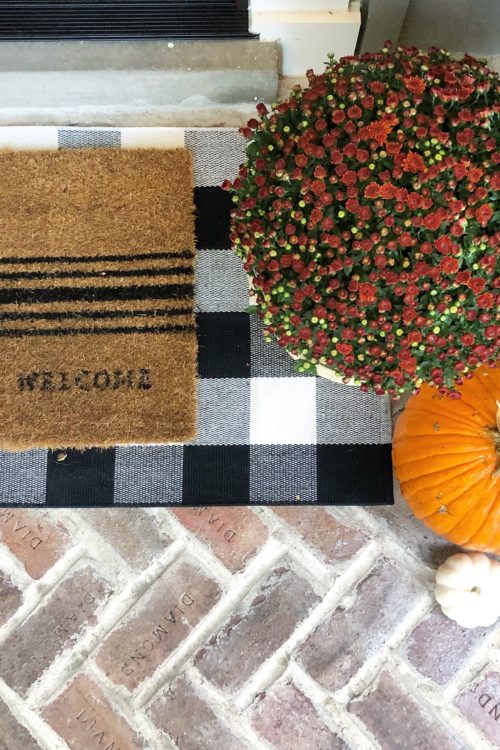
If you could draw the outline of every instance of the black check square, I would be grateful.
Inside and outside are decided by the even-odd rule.
[[[113,504],[114,487],[115,449],[105,449],[92,448],[82,451],[71,449],[63,451],[49,451],[47,459],[47,479],[46,502],[48,506],[62,506],[71,505],[75,506],[108,505]]]
[[[219,187],[196,187],[194,193],[196,210],[195,221],[196,243],[198,249],[225,249],[231,246],[230,237],[230,213],[232,204],[231,195]]]
[[[215,504],[240,505],[249,504],[250,445],[210,445],[198,446],[188,445],[184,447],[183,470],[182,503],[188,505],[200,505]]]
[[[197,317],[198,345],[198,372],[200,378],[246,378],[250,377],[251,348],[250,343],[250,322],[248,313],[235,313],[215,312],[213,313],[199,313]]]
[[[330,445],[320,444],[316,446],[317,455],[317,504],[334,505],[386,505],[393,503],[392,484],[391,444],[344,444]]]

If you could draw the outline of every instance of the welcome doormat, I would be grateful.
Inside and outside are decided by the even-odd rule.
[[[0,506],[132,506],[282,504],[371,505],[392,504],[391,427],[389,399],[293,371],[293,360],[276,345],[264,343],[260,321],[244,312],[248,305],[248,284],[239,259],[229,250],[230,195],[218,187],[225,178],[233,179],[243,158],[244,141],[235,129],[101,128],[19,128],[0,128],[0,143],[18,149],[35,144],[51,149],[87,146],[132,148],[185,146],[192,152],[194,167],[197,261],[195,293],[198,355],[197,439],[176,444],[120,446],[104,449],[0,453]]]
[[[196,434],[196,338],[194,326],[194,216],[191,154],[185,149],[96,149],[0,151],[0,362],[0,447],[8,449],[85,447],[135,443],[161,443],[188,440]]]

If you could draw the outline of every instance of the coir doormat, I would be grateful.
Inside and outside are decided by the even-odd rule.
[[[90,146],[122,148],[185,146],[191,151],[194,163],[197,263],[195,295],[198,348],[198,380],[197,435],[195,440],[161,445],[134,445],[88,450],[0,452],[0,506],[132,506],[280,504],[379,505],[392,503],[391,428],[389,400],[320,378],[295,373],[291,359],[276,345],[264,343],[260,321],[247,314],[248,286],[240,260],[231,252],[229,236],[230,195],[218,187],[225,178],[233,179],[243,158],[244,142],[235,129],[99,128],[0,128],[0,143],[16,149],[36,145],[51,149]]]
[[[196,338],[194,326],[194,217],[191,156],[186,149],[94,149],[0,151],[0,226],[0,448],[12,449],[111,446],[118,444],[179,442],[194,437],[196,424]]]

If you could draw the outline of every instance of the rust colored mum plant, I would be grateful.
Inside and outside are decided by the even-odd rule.
[[[469,56],[455,61],[445,50],[396,47],[388,45],[379,53],[330,60],[322,75],[308,71],[308,88],[294,87],[289,98],[268,109],[262,103],[256,108],[261,119],[252,119],[242,131],[247,140],[246,161],[234,182],[222,185],[233,192],[231,240],[250,277],[257,301],[254,309],[264,321],[266,339],[274,339],[296,358],[298,369],[312,373],[319,363],[379,394],[397,395],[427,382],[458,398],[456,387],[481,364],[494,363],[499,351],[495,314],[498,302],[498,251],[500,235],[495,199],[500,183],[498,167],[499,78],[484,63]]]

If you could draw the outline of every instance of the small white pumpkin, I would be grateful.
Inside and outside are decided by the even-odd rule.
[[[441,565],[436,574],[435,596],[444,614],[464,628],[487,627],[493,624],[500,616],[500,563],[479,552],[455,553]]]

